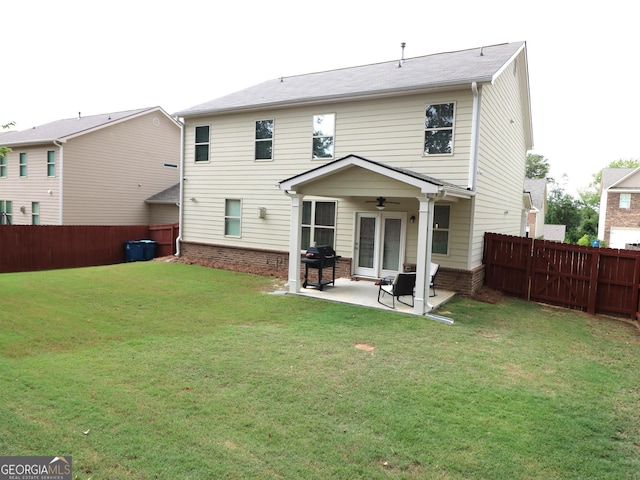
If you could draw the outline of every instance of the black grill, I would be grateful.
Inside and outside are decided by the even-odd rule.
[[[331,284],[335,284],[335,266],[337,262],[341,257],[336,255],[332,247],[327,245],[309,247],[302,261],[305,265],[305,273],[303,287],[312,286],[316,287],[321,291],[325,285]],[[309,269],[318,269],[318,278],[317,282],[309,282]],[[323,279],[323,269],[331,267],[332,271],[331,280]]]

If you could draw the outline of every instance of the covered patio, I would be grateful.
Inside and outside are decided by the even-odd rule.
[[[334,285],[325,286],[322,291],[314,287],[303,288],[294,293],[301,296],[336,302],[351,304],[393,312],[409,314],[417,314],[414,308],[401,303],[396,300],[395,304],[395,308],[391,308],[392,303],[390,295],[386,295],[382,300],[386,305],[377,302],[379,286],[374,281],[362,279],[337,278]],[[433,307],[434,312],[453,297],[456,293],[439,289],[436,287],[436,296],[429,298],[429,302]],[[410,303],[410,297],[403,297],[402,300]]]

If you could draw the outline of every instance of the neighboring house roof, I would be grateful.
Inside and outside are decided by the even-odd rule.
[[[639,169],[635,168],[606,168],[602,170],[601,185],[601,190],[604,190],[614,186],[628,176]]]
[[[180,184],[178,183],[146,199],[144,203],[165,204],[179,204],[180,200]]]
[[[544,225],[543,236],[544,240],[556,241],[560,242],[564,242],[566,234],[566,225]]]
[[[325,101],[340,99],[349,99],[391,94],[408,93],[438,88],[449,88],[477,83],[492,82],[502,72],[503,68],[525,48],[525,42],[514,42],[478,48],[411,58],[387,62],[274,79],[176,113],[176,117],[196,117],[214,113]],[[524,79],[528,93],[528,74],[524,71]],[[525,108],[530,104],[527,97]]]
[[[540,211],[544,211],[544,206],[546,187],[547,183],[546,179],[531,179],[527,178],[524,182],[524,191],[530,193],[531,195],[533,206]]]
[[[60,120],[45,124],[21,131],[9,132],[1,137],[2,144],[7,146],[49,143],[56,141],[63,142],[76,136],[145,114],[157,110],[175,122],[170,116],[159,107],[150,107],[146,108],[88,116],[84,117],[80,116],[73,118]]]

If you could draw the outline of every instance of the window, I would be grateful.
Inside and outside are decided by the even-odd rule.
[[[209,126],[195,126],[195,161],[198,162],[209,161],[209,147],[210,137]]]
[[[40,225],[40,221],[39,202],[32,202],[32,224],[35,225]]]
[[[334,154],[334,142],[335,120],[335,114],[325,114],[321,115],[313,115],[313,140],[312,157],[313,159],[324,158],[333,158]]]
[[[621,193],[620,195],[619,204],[619,208],[623,209],[629,209],[630,207],[631,194],[627,193]]]
[[[7,225],[12,224],[12,202],[8,201],[0,200],[0,224]]]
[[[7,158],[5,154],[4,156],[0,156],[0,177],[6,177],[7,175]]]
[[[25,153],[20,153],[19,156],[19,171],[20,177],[26,177],[27,175],[27,154]]]
[[[454,115],[454,103],[446,103],[442,104],[426,105],[424,155],[443,154],[449,154],[453,152],[453,137]]]
[[[47,176],[50,177],[55,177],[55,151],[47,151]]]
[[[273,144],[274,122],[273,120],[257,120],[255,126],[255,160],[272,160],[273,156]]]
[[[228,236],[240,237],[241,213],[241,200],[237,199],[225,199],[225,235]]]
[[[321,245],[330,245],[333,249],[335,244],[336,206],[336,202],[316,201],[303,201],[302,224],[302,237],[301,244],[303,250],[308,249],[312,244]]]
[[[432,245],[432,253],[448,255],[449,226],[450,222],[450,206],[446,205],[436,205],[434,209],[434,219]]]

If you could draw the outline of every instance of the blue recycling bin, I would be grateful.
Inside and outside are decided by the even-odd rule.
[[[126,241],[124,246],[125,254],[125,262],[133,262],[143,260],[144,256],[143,246],[142,242],[138,241]]]
[[[146,261],[151,260],[155,257],[156,252],[157,242],[152,240],[141,240],[140,242],[142,246],[142,259]]]

